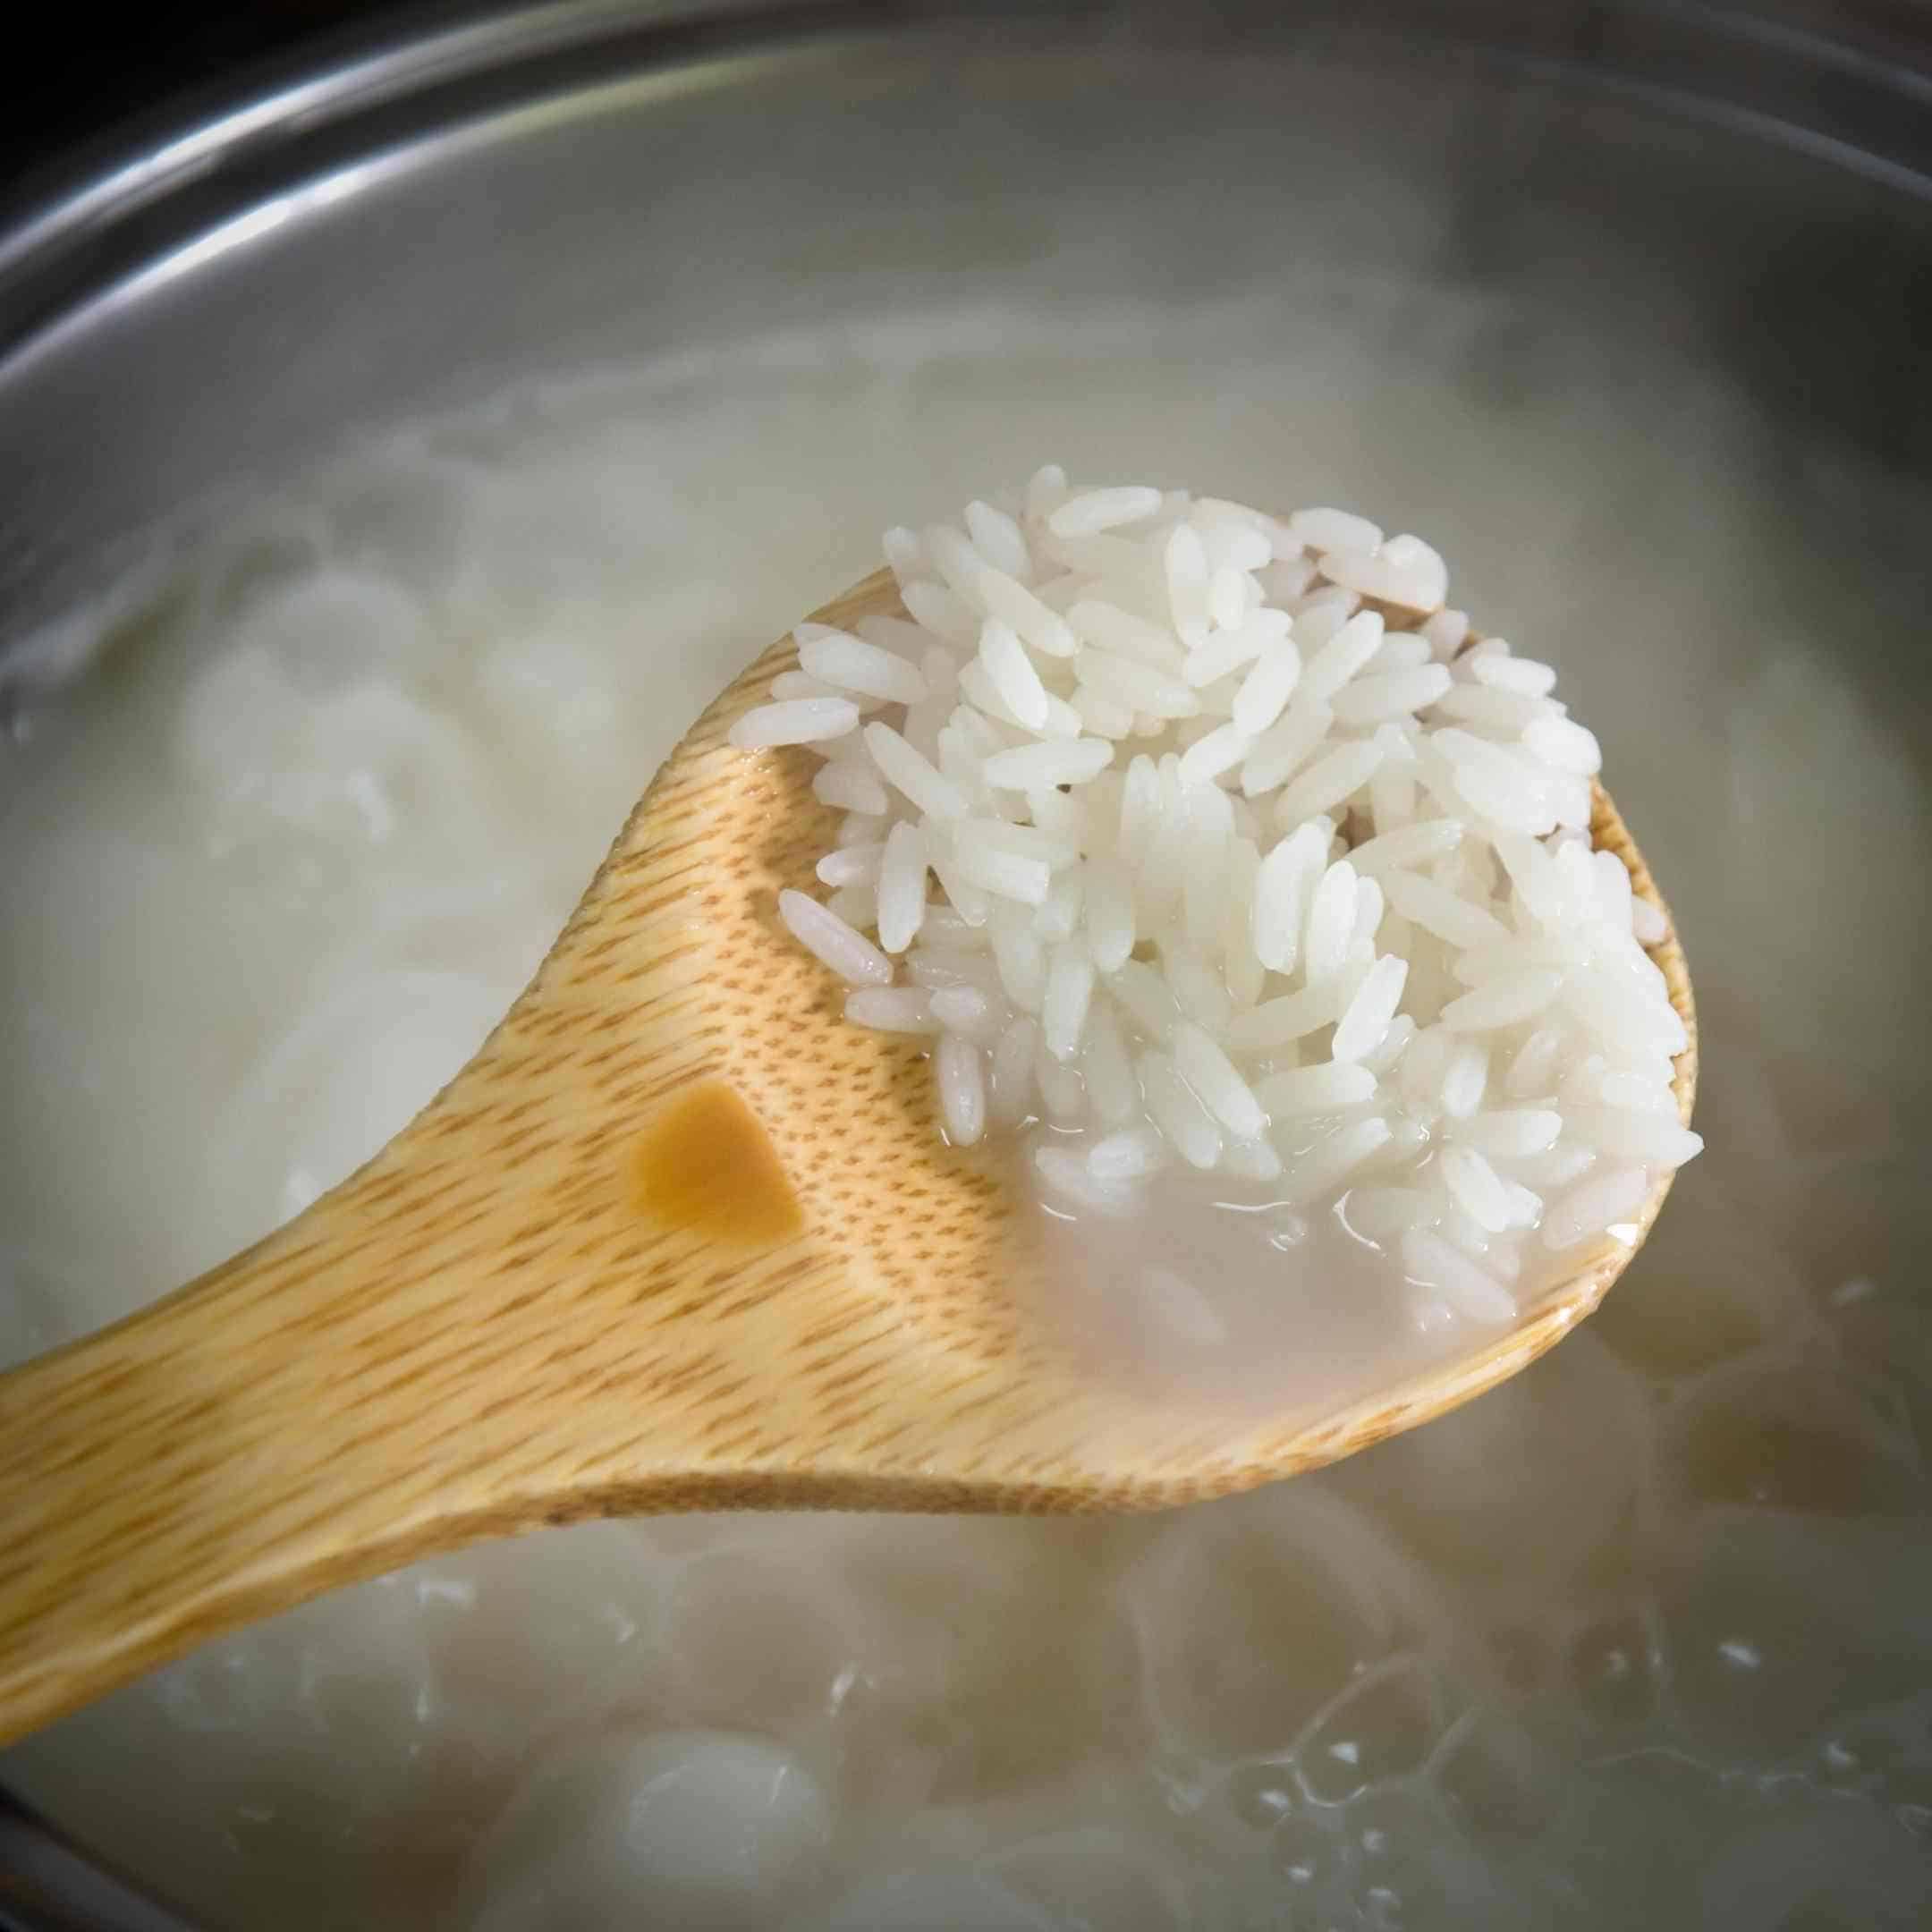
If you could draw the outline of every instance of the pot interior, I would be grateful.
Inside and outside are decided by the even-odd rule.
[[[648,774],[709,695],[773,636],[870,566],[884,526],[936,517],[1046,461],[1267,502],[1341,501],[1436,542],[1479,623],[1555,662],[1677,915],[1699,991],[1705,1152],[1600,1316],[1533,1370],[1463,1412],[1312,1479],[1161,1519],[1109,1523],[768,1518],[597,1525],[427,1563],[212,1647],[6,1753],[0,1779],[209,1925],[758,1925],[1186,1926],[1918,1922],[1932,1809],[1926,1030],[1910,1019],[1928,928],[1927,411],[1914,369],[1932,220],[1911,182],[1558,69],[1329,30],[1159,48],[1124,30],[1029,36],[843,28],[654,41],[637,72],[576,50],[347,108],[273,151],[252,203],[228,168],[110,231],[127,264],[47,312],[0,367],[4,844],[0,1359],[15,1360],[126,1312],[272,1226],[370,1152],[461,1063],[538,958]]]

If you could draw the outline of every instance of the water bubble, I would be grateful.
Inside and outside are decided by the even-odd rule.
[[[1297,1755],[1301,1779],[1311,1796],[1324,1803],[1343,1803],[1364,1790],[1404,1775],[1422,1764],[1436,1734],[1437,1700],[1433,1683],[1421,1667],[1405,1661],[1392,1669],[1364,1677],[1326,1712],[1304,1741]]]
[[[1472,1842],[1522,1845],[1535,1841],[1553,1822],[1559,1801],[1546,1765],[1526,1735],[1487,1712],[1474,1712],[1459,1721],[1431,1768],[1431,1785],[1451,1816]]]
[[[1107,1524],[945,1518],[847,1518],[804,1531],[850,1605],[858,1682],[838,1713],[836,1726],[849,1775],[863,1776],[866,1790],[887,1805],[921,1798],[958,1802],[1059,1777],[1089,1751],[1123,1743],[1139,1720],[1140,1685],[1131,1624],[1107,1595],[1115,1530]],[[1069,1653],[1067,1628],[1083,1632],[1078,1650]]]
[[[1727,1376],[1699,1398],[1674,1432],[1665,1467],[1676,1489],[1695,1502],[1755,1505],[1842,1514],[1907,1513],[1923,1506],[1927,1490],[1910,1433],[1885,1416],[1882,1388],[1864,1389],[1828,1360],[1811,1360],[1799,1365]]]
[[[1931,1584],[1923,1541],[1905,1526],[1880,1519],[1867,1522],[1761,1512],[1707,1513],[1671,1551],[1664,1574],[1661,1610],[1674,1702],[1702,1745],[1734,1759],[1770,1762],[1808,1747],[1836,1709],[1881,1704],[1922,1687],[1928,1652],[1924,1623],[1909,1608]]]
[[[1241,1821],[1257,1831],[1273,1830],[1295,1808],[1300,1796],[1292,1759],[1284,1758],[1243,1766],[1234,1772],[1228,1782],[1227,1793],[1230,1808]]]
[[[1377,1587],[1375,1554],[1328,1497],[1298,1485],[1236,1500],[1172,1523],[1123,1581],[1137,1635],[1148,1705],[1164,1736],[1214,1757],[1264,1756],[1289,1746],[1309,1717],[1385,1647],[1392,1624]]]
[[[1596,1622],[1578,1635],[1570,1647],[1570,1675],[1580,1706],[1594,1725],[1605,1731],[1639,1725],[1651,1715],[1656,1702],[1656,1660],[1653,1640],[1642,1620],[1629,1613]]]
[[[1453,1832],[1438,1806],[1420,1790],[1395,1786],[1374,1792],[1350,1807],[1346,1815],[1352,1889],[1366,1922],[1380,1932],[1445,1922],[1450,1907],[1471,1903],[1480,1888],[1479,1869],[1455,1843]]]
[[[718,1733],[667,1733],[646,1736],[620,1733],[555,1757],[526,1783],[478,1852],[469,1880],[471,1932],[512,1932],[533,1925],[588,1928],[637,1913],[648,1921],[747,1928],[769,1924],[777,1909],[814,1878],[834,1824],[829,1801],[799,1759],[765,1741]]]
[[[1289,1886],[1313,1894],[1340,1863],[1341,1845],[1335,1827],[1318,1822],[1304,1813],[1283,1818],[1276,1829],[1270,1844],[1271,1863]]]
[[[667,1597],[663,1637],[664,1692],[682,1722],[729,1725],[750,1724],[794,1741],[809,1736],[817,1721],[852,1696],[865,1665],[852,1662],[858,1640],[852,1606],[838,1584],[799,1552],[738,1546],[702,1554],[683,1566]],[[854,1677],[841,1687],[842,1674],[850,1668]]]

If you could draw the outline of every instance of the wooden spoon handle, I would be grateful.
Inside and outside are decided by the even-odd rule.
[[[152,1308],[0,1377],[0,1743],[204,1640],[319,1592],[477,1538],[600,1514],[773,1500],[840,1501],[835,1469],[818,1495],[783,1478],[786,1446],[818,1435],[806,1398],[763,1390],[758,1368],[786,1345],[779,1288],[812,1289],[831,1261],[792,1223],[753,1224],[738,1238],[654,1224],[635,1205],[638,1138],[564,1199],[541,1158],[509,1174],[462,1150],[496,1131],[470,1078],[377,1162],[282,1231]],[[729,1104],[722,1083],[703,1080],[658,1102],[652,1118],[674,1124],[684,1106]],[[439,1141],[452,1149],[436,1170],[410,1165]]]
[[[314,1594],[475,1537],[526,1526],[530,1486],[547,1480],[514,1364],[529,1349],[530,1330],[513,1321],[515,1271],[489,1280],[487,1254],[462,1257],[425,1224],[406,1245],[388,1239],[365,1189],[352,1185],[283,1233],[134,1318],[0,1377],[0,1741],[202,1640]],[[667,1411],[662,1441],[643,1467],[687,1468],[696,1446]],[[622,1352],[641,1390],[657,1379],[634,1343]],[[506,1332],[478,1320],[487,1307],[513,1309]],[[508,1373],[500,1385],[491,1374],[491,1351],[500,1350]],[[653,1419],[648,1402],[639,1402],[638,1428]],[[559,1347],[577,1325],[559,1322]]]
[[[298,1261],[275,1241],[233,1261],[152,1309],[0,1377],[0,1739],[20,1732],[145,1666],[310,1589],[352,1580],[384,1559],[334,1534],[326,1513],[351,1492],[378,1504],[419,1461],[428,1430],[390,1459],[374,1436],[396,1420],[393,1391],[375,1391],[359,1418],[343,1379],[356,1352],[330,1292],[345,1264],[343,1248],[317,1244]],[[396,1526],[404,1550],[421,1531],[403,1516]]]
[[[212,1636],[310,1596],[470,1539],[602,1513],[747,1500],[761,1468],[780,1469],[811,1419],[804,1399],[757,1397],[750,1385],[789,1339],[774,1313],[775,1285],[811,1287],[839,1267],[789,1216],[717,1231],[642,1198],[641,1158],[680,1097],[721,1091],[692,922],[703,911],[674,818],[634,818],[538,979],[456,1081],[366,1168],[268,1239],[148,1309],[0,1377],[0,1742]]]
[[[762,1066],[771,1043],[733,1041],[716,1013],[720,919],[770,919],[772,886],[755,862],[725,877],[708,851],[723,780],[741,782],[744,762],[724,747],[724,724],[791,655],[778,646],[725,692],[638,808],[532,985],[460,1077],[367,1167],[259,1245],[123,1323],[0,1377],[0,1742],[216,1634],[312,1595],[468,1540],[596,1514],[750,1503],[928,1506],[941,1486],[847,1452],[839,1429],[864,1418],[880,1372],[854,1394],[848,1351],[895,1352],[903,1315],[886,1297],[853,1292],[843,1246],[805,1225],[757,1118],[725,1078],[734,1052]],[[675,1157],[697,1135],[719,1156],[708,1167]],[[784,834],[804,850],[821,830],[808,818]],[[720,1162],[735,1178],[723,1197],[705,1191]]]

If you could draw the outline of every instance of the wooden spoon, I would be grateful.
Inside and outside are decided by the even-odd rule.
[[[1013,1314],[1013,1201],[989,1165],[940,1143],[919,1044],[846,1024],[836,988],[776,920],[776,890],[809,882],[837,819],[810,794],[811,756],[733,750],[725,730],[796,659],[789,640],[768,651],[701,718],[657,775],[528,990],[458,1078],[369,1165],[261,1243],[128,1320],[0,1377],[0,1742],[209,1639],[318,1592],[470,1541],[597,1515],[745,1506],[946,1511],[1087,1511],[1178,1504],[1315,1468],[1443,1413],[1523,1368],[1593,1309],[1634,1250],[1605,1241],[1506,1332],[1398,1385],[1309,1419],[1230,1420],[1093,1382]],[[1675,1064],[1679,1110],[1689,1120],[1697,1067],[1690,983],[1674,936],[1654,951],[1693,1043]],[[1597,792],[1595,831],[1654,904],[1656,886],[1606,794]],[[817,614],[829,624],[900,607],[883,572]],[[1641,1213],[1647,1233],[1670,1182],[1665,1176]]]

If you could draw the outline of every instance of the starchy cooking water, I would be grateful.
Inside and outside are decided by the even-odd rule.
[[[427,1563],[208,1648],[9,1752],[0,1775],[216,1926],[572,1928],[632,1923],[800,1928],[1907,1926],[1932,1899],[1932,1544],[1926,1536],[1932,1331],[1922,1289],[1928,1034],[1912,1025],[1927,934],[1927,756],[1860,637],[1910,608],[1877,536],[1926,512],[1886,476],[1781,446],[1716,371],[1535,335],[1484,298],[1306,284],[1284,298],[1056,318],[970,310],[716,347],[686,362],[556,383],[363,451],[203,530],[104,640],[90,679],[31,707],[5,756],[0,1352],[15,1359],[135,1306],[294,1213],[381,1141],[461,1063],[537,962],[648,775],[709,695],[762,644],[869,567],[877,530],[911,508],[936,516],[1050,451],[1080,473],[1191,480],[1247,500],[1350,502],[1439,540],[1479,620],[1554,662],[1605,744],[1611,784],[1675,902],[1703,1008],[1705,1154],[1682,1178],[1654,1241],[1594,1321],[1529,1373],[1454,1416],[1317,1477],[1161,1518],[1108,1522],[738,1517],[593,1525]],[[1281,1309],[1270,1335],[1303,1377],[1346,1328]]]

